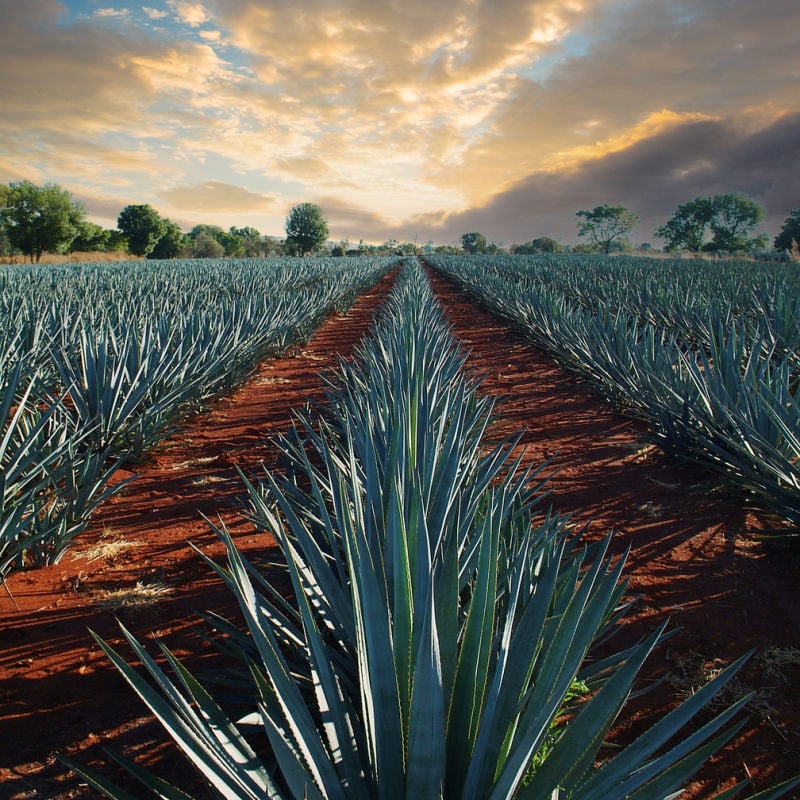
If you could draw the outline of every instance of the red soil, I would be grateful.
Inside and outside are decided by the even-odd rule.
[[[324,396],[319,374],[352,354],[392,282],[388,277],[359,299],[348,315],[329,318],[306,346],[283,358],[264,363],[250,382],[190,422],[156,452],[122,494],[108,503],[58,566],[12,574],[0,596],[0,798],[64,800],[96,796],[53,758],[54,751],[66,751],[85,764],[101,760],[100,746],[135,756],[169,753],[161,732],[88,634],[89,627],[115,646],[121,642],[116,615],[143,641],[156,634],[193,668],[214,658],[195,631],[198,611],[215,610],[235,617],[234,600],[186,542],[216,557],[223,549],[201,514],[224,521],[245,553],[263,553],[275,544],[240,517],[244,492],[235,467],[258,475],[261,461],[269,466],[276,456],[268,438],[289,428],[293,410]],[[755,791],[800,772],[800,659],[796,597],[800,596],[798,561],[789,548],[766,547],[756,536],[767,524],[744,506],[743,499],[717,490],[704,472],[672,464],[646,445],[641,427],[608,411],[586,389],[512,331],[475,306],[447,282],[434,276],[434,286],[457,336],[470,352],[469,366],[483,376],[483,390],[499,397],[497,436],[522,430],[526,461],[537,464],[550,457],[550,501],[556,511],[572,514],[594,538],[614,528],[617,551],[631,547],[627,570],[636,602],[618,643],[634,642],[668,616],[681,631],[655,652],[641,675],[642,687],[667,678],[651,692],[633,701],[613,735],[617,742],[628,741],[706,675],[753,647],[756,652],[737,682],[736,691],[757,690],[748,727],[700,772],[685,797],[710,797],[716,788],[752,776]],[[138,582],[166,587],[170,593],[148,608],[102,609],[97,603],[104,590],[133,586]],[[136,544],[113,557],[90,559],[90,548],[104,535]]]

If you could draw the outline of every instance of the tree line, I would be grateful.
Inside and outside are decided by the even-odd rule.
[[[765,219],[765,208],[751,198],[739,193],[726,193],[707,197],[699,197],[679,205],[667,222],[654,228],[654,236],[665,241],[666,252],[687,251],[694,254],[709,253],[724,255],[746,255],[767,248],[770,240],[765,234],[753,235],[755,227]],[[606,253],[631,251],[633,247],[627,235],[637,224],[639,218],[625,207],[603,204],[590,209],[576,211],[578,236],[589,241],[571,248],[572,252],[601,252]],[[794,209],[772,242],[775,251],[787,253],[797,258],[800,250],[800,209]],[[511,253],[563,252],[565,247],[549,237],[541,237],[521,245],[511,245]],[[473,232],[462,235],[462,247],[466,253],[491,252],[483,235]],[[654,249],[648,242],[638,247],[646,251]]]
[[[293,206],[285,221],[286,238],[266,236],[251,227],[225,229],[211,224],[196,225],[187,233],[149,205],[127,205],[119,215],[116,229],[108,230],[87,220],[84,207],[56,183],[39,186],[26,180],[0,185],[0,257],[20,253],[37,263],[44,253],[124,251],[136,256],[159,259],[178,258],[256,257],[310,254],[325,251],[335,256],[354,255],[437,253],[474,253],[601,252],[625,252],[634,248],[627,237],[639,218],[623,206],[602,205],[577,211],[577,233],[586,242],[569,247],[545,235],[505,249],[479,232],[463,233],[459,246],[389,240],[380,245],[328,241],[329,232],[322,208],[310,202]],[[764,207],[743,194],[729,193],[696,198],[678,206],[669,219],[654,230],[654,236],[665,241],[665,250],[732,255],[746,254],[765,249],[770,241],[765,234],[753,235],[755,227],[766,217]],[[797,258],[800,247],[800,208],[792,211],[773,241],[773,248]],[[639,250],[653,250],[647,242]]]

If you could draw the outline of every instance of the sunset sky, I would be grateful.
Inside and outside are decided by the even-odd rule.
[[[90,219],[112,229],[123,206],[147,202],[186,230],[198,223],[254,228],[281,237],[286,214],[296,202],[317,202],[325,212],[333,239],[453,243],[470,230],[507,245],[541,236],[576,242],[576,211],[603,203],[623,204],[641,218],[632,239],[660,246],[652,227],[665,222],[678,204],[697,196],[739,190],[766,205],[769,220],[760,230],[774,236],[792,209],[800,207],[800,0],[250,0],[145,0],[145,5],[109,0],[0,0],[0,183],[22,179],[60,184],[84,204]]]

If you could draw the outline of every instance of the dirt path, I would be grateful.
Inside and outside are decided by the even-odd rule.
[[[231,599],[187,545],[188,539],[212,555],[221,548],[200,513],[225,519],[243,549],[263,551],[272,542],[241,520],[242,492],[235,466],[251,471],[274,457],[265,440],[288,427],[292,410],[323,394],[318,372],[332,366],[362,338],[390,284],[388,278],[360,299],[347,317],[331,319],[298,354],[264,364],[251,382],[193,422],[146,466],[121,496],[103,509],[74,552],[53,568],[10,576],[9,585],[18,607],[0,593],[0,799],[90,797],[51,757],[58,748],[92,759],[100,743],[115,750],[126,744],[142,751],[161,738],[159,729],[146,723],[142,708],[89,637],[87,626],[113,642],[120,638],[111,612],[96,606],[103,590],[140,584],[170,591],[150,607],[116,612],[143,638],[155,631],[175,650],[201,662],[204,651],[192,629],[198,610],[231,608]],[[553,507],[589,524],[592,537],[615,528],[620,551],[630,544],[631,591],[641,596],[624,635],[632,640],[667,616],[683,629],[648,665],[644,684],[665,673],[672,679],[643,701],[616,734],[620,741],[636,734],[644,712],[673,701],[705,672],[755,646],[760,656],[741,681],[762,694],[754,724],[703,773],[691,796],[705,797],[716,784],[752,773],[757,789],[791,773],[800,763],[800,657],[789,658],[790,647],[800,646],[799,615],[793,602],[800,588],[797,565],[770,555],[750,538],[761,524],[733,498],[710,494],[701,473],[672,466],[643,445],[641,429],[614,415],[527,343],[479,309],[444,280],[434,277],[434,285],[457,335],[471,352],[469,364],[484,376],[484,390],[503,398],[497,434],[525,429],[526,457],[537,463],[551,456]],[[89,547],[102,537],[137,545],[90,561]]]

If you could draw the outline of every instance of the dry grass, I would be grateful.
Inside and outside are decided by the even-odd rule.
[[[90,562],[101,560],[111,564],[118,562],[123,556],[128,554],[131,550],[139,547],[141,543],[123,539],[114,529],[106,528],[97,542],[88,548],[73,553],[73,559],[86,558]]]
[[[769,647],[757,654],[753,660],[754,665],[764,680],[763,685],[752,686],[747,683],[740,673],[731,680],[712,701],[708,708],[715,710],[721,710],[747,695],[752,695],[746,707],[758,717],[774,725],[773,718],[777,712],[772,700],[781,691],[786,691],[791,682],[786,673],[788,669],[800,667],[800,649]],[[682,697],[688,697],[710,680],[720,674],[726,665],[718,659],[709,659],[697,652],[686,654],[672,652],[668,655],[675,666],[668,679]]]
[[[180,471],[188,468],[210,463],[212,463],[218,460],[219,456],[213,455],[214,456],[199,457],[180,462],[172,465],[170,469],[174,471]]]
[[[118,262],[123,261],[138,261],[140,257],[121,251],[97,252],[87,252],[78,251],[66,254],[43,253],[39,264],[68,263]],[[9,264],[18,264],[29,263],[29,260],[21,255],[16,255],[12,257],[0,257],[0,263]]]
[[[269,374],[255,378],[253,382],[256,385],[264,386],[275,385],[283,385],[293,383],[290,379],[282,377],[270,377]]]
[[[110,611],[131,610],[145,609],[161,601],[173,591],[162,583],[145,583],[140,580],[132,587],[113,589],[105,589],[97,590],[93,595],[93,603],[101,609]]]
[[[223,476],[213,475],[206,476],[203,476],[196,479],[192,480],[192,486],[200,487],[227,482],[229,479]]]

